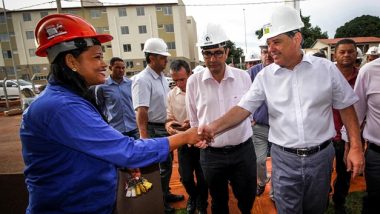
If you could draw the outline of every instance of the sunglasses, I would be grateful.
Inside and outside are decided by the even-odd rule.
[[[221,58],[224,54],[225,52],[221,50],[218,50],[213,52],[209,51],[202,51],[202,54],[205,59],[208,59],[212,57],[213,55],[216,58]]]

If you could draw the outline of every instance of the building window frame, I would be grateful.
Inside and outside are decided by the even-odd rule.
[[[140,7],[136,7],[136,12],[137,16],[145,16],[145,8],[142,6],[138,6]]]
[[[140,25],[139,27],[138,25],[139,34],[146,34],[147,32],[147,30],[146,25]]]
[[[124,52],[131,52],[132,51],[131,44],[123,44],[123,48]]]

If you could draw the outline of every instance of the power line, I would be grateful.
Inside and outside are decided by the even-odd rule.
[[[270,1],[250,2],[243,2],[225,3],[205,4],[178,4],[178,6],[201,7],[215,7],[230,6],[259,5],[271,4],[288,3],[295,2],[291,0],[287,0],[283,1],[279,0],[280,1]],[[15,9],[13,10],[19,10],[26,9],[42,5],[55,3],[57,1],[53,0],[55,1],[50,1],[46,2],[23,7]],[[125,3],[106,1],[101,1],[101,2],[104,6],[111,5],[130,5]],[[62,1],[69,2],[81,2],[81,0],[64,0]],[[82,2],[90,3],[94,3],[95,2],[91,1],[82,0]],[[306,0],[294,0],[297,2],[308,1]],[[132,5],[138,5],[138,3],[136,4],[129,4]]]

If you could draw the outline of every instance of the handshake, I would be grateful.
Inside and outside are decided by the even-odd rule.
[[[186,135],[187,140],[187,144],[193,145],[199,148],[203,149],[209,146],[214,140],[215,131],[209,126],[207,125],[202,125],[202,126],[190,128],[184,132],[182,133]]]

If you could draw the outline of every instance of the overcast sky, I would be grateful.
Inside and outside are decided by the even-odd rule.
[[[187,0],[182,0],[186,6],[186,11],[188,16],[193,16],[197,24],[198,34],[199,36],[207,22],[213,22],[222,24],[229,38],[239,47],[245,50],[246,45],[249,54],[253,50],[257,50],[258,41],[254,32],[268,22],[272,11],[274,7],[280,5],[281,0]],[[380,16],[380,0],[300,0],[300,6],[303,16],[310,16],[312,26],[318,25],[323,31],[327,31],[330,38],[333,38],[337,28],[356,17],[364,15]],[[54,2],[53,0],[4,0],[6,9],[17,9],[41,3]],[[142,1],[156,3],[164,0],[102,0],[100,1],[108,3],[119,2],[131,2],[138,3]],[[61,0],[64,6],[65,0]],[[46,8],[49,4],[43,4]],[[78,2],[78,0],[72,0],[70,1]]]

